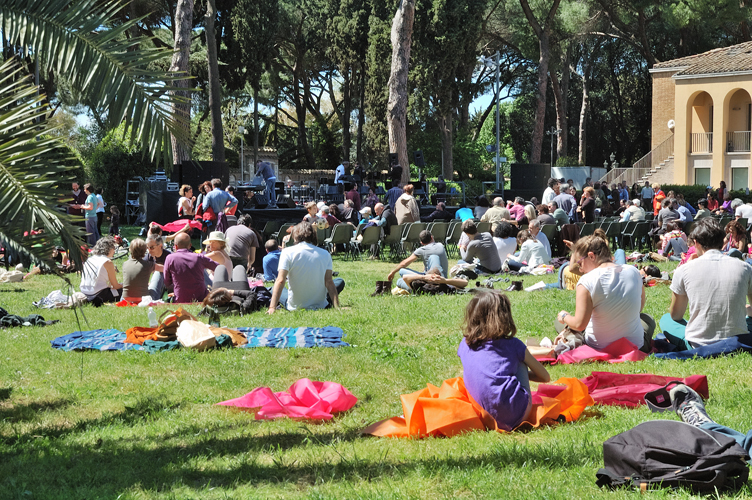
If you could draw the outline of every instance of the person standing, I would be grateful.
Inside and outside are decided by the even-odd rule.
[[[97,201],[96,215],[97,219],[97,232],[101,238],[101,227],[104,217],[106,204],[103,199],[102,194],[104,190],[100,187],[95,190]]]
[[[345,195],[346,199],[353,201],[355,210],[359,212],[361,208],[361,197],[358,191],[358,187],[357,183],[353,183],[351,188]]]
[[[84,185],[84,190],[86,197],[84,204],[76,205],[73,207],[84,211],[85,219],[85,224],[87,236],[87,243],[93,247],[99,239],[99,234],[97,230],[97,218],[96,214],[97,198],[91,184],[88,183]]]
[[[344,184],[344,180],[343,177],[348,174],[349,164],[349,160],[343,160],[340,165],[337,166],[335,170],[335,175],[334,184]]]
[[[269,162],[265,162],[259,161],[256,175],[262,176],[266,183],[266,191],[268,206],[270,208],[277,208],[275,190],[276,176]]]
[[[410,184],[404,187],[404,191],[395,204],[395,211],[399,225],[410,222],[420,222],[420,214],[417,202],[413,195],[414,185]]]
[[[402,196],[403,192],[402,187],[401,189],[396,181],[391,188],[387,191],[385,199],[385,203],[388,204],[389,208],[393,211],[395,211],[395,205],[398,199]]]
[[[650,185],[649,181],[645,181],[644,186],[641,191],[642,205],[644,207],[652,207],[652,204],[654,193],[653,189]]]
[[[245,214],[240,216],[236,225],[228,228],[225,233],[228,249],[228,253],[234,267],[241,264],[247,271],[252,269],[256,256],[256,251],[260,246],[257,235],[252,228],[252,216]]]
[[[86,198],[86,193],[80,189],[79,183],[76,181],[72,181],[72,197],[69,203],[67,211],[69,215],[78,216],[84,215],[82,209],[78,208],[81,205],[85,204]],[[84,224],[79,220],[73,222],[77,225],[83,226]]]
[[[560,183],[557,179],[553,178],[549,178],[547,185],[542,197],[541,203],[546,205],[551,202],[554,198],[560,194]]]

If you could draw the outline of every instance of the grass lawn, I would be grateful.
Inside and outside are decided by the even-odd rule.
[[[359,436],[359,430],[373,422],[402,413],[399,396],[463,373],[456,351],[461,338],[460,325],[467,297],[370,297],[375,281],[384,278],[393,264],[380,262],[344,262],[337,257],[333,265],[347,284],[341,298],[343,310],[250,315],[223,320],[226,326],[341,326],[352,348],[279,350],[267,348],[218,350],[200,353],[184,350],[152,354],[137,352],[61,352],[50,348],[49,340],[79,329],[72,310],[41,311],[45,319],[61,319],[57,325],[0,330],[0,499],[283,498],[612,498],[638,497],[640,493],[600,491],[594,484],[596,470],[602,465],[602,441],[643,421],[676,416],[651,414],[647,408],[595,407],[576,423],[512,434],[476,432],[449,439],[401,440]],[[746,432],[752,425],[752,413],[747,413],[752,397],[752,357],[741,355],[721,359],[680,362],[649,359],[641,363],[554,366],[549,369],[553,380],[563,376],[585,377],[593,370],[677,376],[707,374],[711,393],[707,410],[717,421]],[[355,408],[327,423],[284,420],[256,422],[251,414],[213,405],[220,401],[243,395],[259,385],[284,390],[300,377],[341,383],[360,399]],[[519,338],[554,336],[552,320],[560,309],[574,310],[574,292],[556,290],[510,293]],[[0,285],[0,305],[20,316],[40,312],[31,304],[62,286],[59,278],[38,275],[28,283]],[[84,329],[148,325],[147,312],[143,308],[86,307]],[[647,312],[658,319],[668,308],[670,293],[667,287],[648,288]],[[690,493],[657,491],[650,498],[687,498]],[[550,283],[555,277],[525,277],[525,287],[542,279]],[[751,497],[749,486],[735,496]]]

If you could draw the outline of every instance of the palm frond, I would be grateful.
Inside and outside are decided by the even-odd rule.
[[[187,145],[191,142],[188,123],[172,112],[172,104],[183,100],[172,91],[182,90],[170,84],[178,79],[185,79],[186,75],[171,75],[148,69],[151,63],[171,56],[172,50],[150,46],[145,37],[128,38],[125,33],[139,20],[134,20],[118,25],[114,21],[114,16],[123,6],[116,0],[0,0],[0,27],[10,43],[22,47],[31,47],[34,52],[43,54],[49,70],[66,76],[73,87],[86,93],[95,109],[107,109],[109,123],[114,127],[125,121],[127,126],[132,126],[135,139],[151,154],[151,160],[171,164],[172,156],[170,132]]]
[[[20,66],[14,59],[0,63],[0,242],[10,254],[22,257],[55,270],[55,264],[50,256],[57,237],[61,239],[62,245],[70,250],[70,257],[81,270],[81,252],[74,251],[84,245],[82,228],[73,225],[73,219],[65,213],[64,202],[70,198],[70,193],[64,189],[64,184],[74,178],[71,173],[76,161],[58,140],[44,135],[51,130],[43,120],[49,110],[42,104],[43,96],[36,97],[36,87],[22,75]],[[31,231],[41,228],[43,233],[31,236]]]

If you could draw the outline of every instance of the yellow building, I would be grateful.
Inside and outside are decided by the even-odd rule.
[[[694,184],[718,186],[723,179],[731,189],[746,189],[750,183],[750,134],[752,124],[752,41],[741,44],[714,50],[701,54],[659,63],[650,70],[653,82],[652,125],[651,149],[655,149],[668,142],[673,141],[674,158],[673,177],[675,184]]]

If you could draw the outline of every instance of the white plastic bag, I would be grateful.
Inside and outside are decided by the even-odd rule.
[[[201,351],[214,347],[216,344],[216,338],[207,325],[198,321],[189,320],[185,320],[180,323],[176,333],[177,338],[181,345],[185,347]]]

